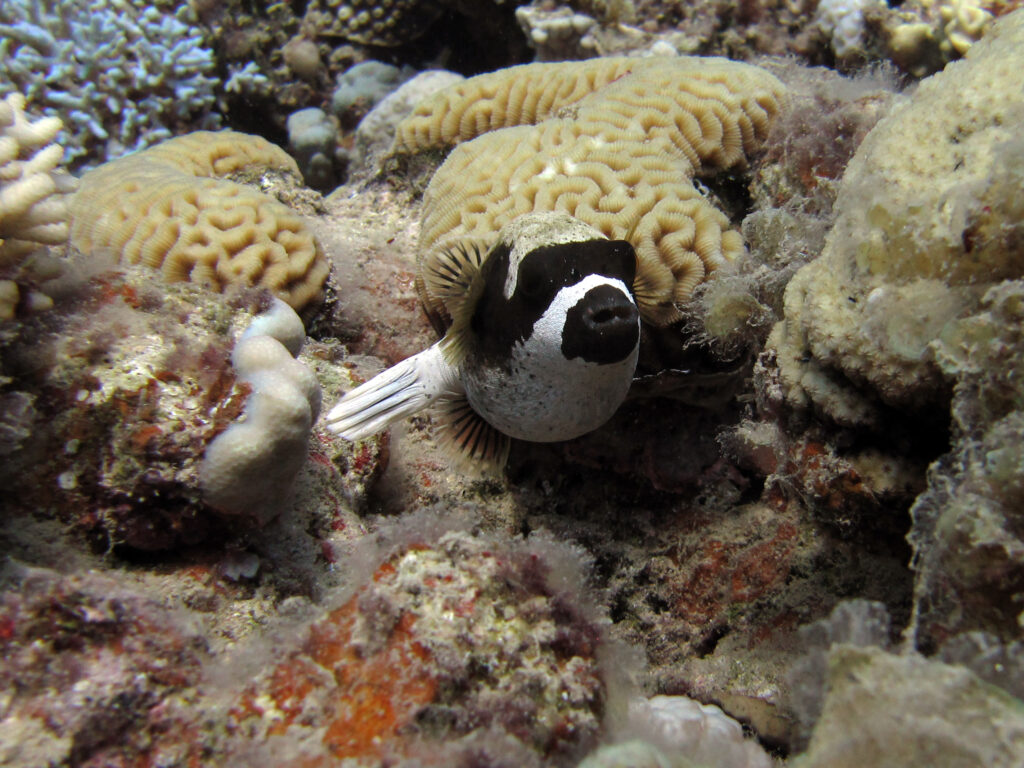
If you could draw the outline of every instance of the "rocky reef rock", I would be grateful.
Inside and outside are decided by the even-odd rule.
[[[921,410],[948,402],[948,388],[929,348],[951,321],[972,313],[987,287],[1020,275],[1020,196],[1012,193],[1024,172],[1020,139],[1013,127],[1024,113],[1017,72],[1023,63],[1024,17],[1016,13],[999,22],[986,40],[972,49],[966,60],[923,82],[913,95],[879,123],[863,141],[844,176],[837,203],[838,218],[821,257],[798,272],[786,290],[784,321],[775,328],[768,345],[775,354],[786,399],[794,408],[812,407],[843,425],[883,425],[883,406]]]

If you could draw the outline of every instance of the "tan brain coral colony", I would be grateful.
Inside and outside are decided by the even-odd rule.
[[[53,304],[47,296],[31,291],[24,296],[18,282],[47,276],[32,273],[39,270],[29,257],[43,246],[64,244],[68,236],[66,194],[71,190],[73,179],[58,169],[64,150],[55,140],[62,126],[58,118],[29,119],[24,112],[24,96],[14,93],[0,101],[0,319],[11,319],[21,304],[29,309],[46,307]]]
[[[231,285],[266,287],[298,311],[319,298],[330,267],[319,245],[299,215],[280,202],[245,185],[224,178],[232,174],[267,169],[301,177],[294,160],[281,149],[259,137],[226,131],[190,133],[106,164],[84,175],[71,205],[71,243],[85,253],[104,248],[112,249],[124,263],[141,263],[160,270],[166,280],[204,283],[219,291]]]
[[[450,316],[440,284],[432,280],[451,248],[474,248],[485,253],[504,224],[522,214],[535,211],[564,211],[613,239],[626,239],[635,247],[639,266],[634,288],[644,320],[662,326],[681,317],[678,306],[711,271],[735,258],[743,249],[741,236],[693,184],[697,173],[739,167],[763,139],[784,95],[784,86],[764,69],[719,58],[684,57],[669,59],[604,58],[580,62],[529,64],[468,79],[426,100],[399,128],[394,150],[405,153],[458,144],[435,174],[426,193],[420,246],[424,301],[432,312]]]
[[[1020,73],[1024,65],[1024,10],[997,19],[987,37],[971,48],[965,59],[922,81],[911,97],[897,104],[866,136],[845,171],[836,204],[837,218],[821,256],[798,271],[785,290],[785,319],[774,328],[767,346],[776,353],[781,385],[790,404],[798,408],[813,406],[840,424],[888,426],[878,401],[896,408],[923,408],[943,400],[946,385],[935,361],[934,343],[948,337],[956,319],[976,313],[984,291],[1001,281],[1024,278],[1021,243],[1024,238],[1024,135],[1020,129],[1024,108],[1024,93]]]

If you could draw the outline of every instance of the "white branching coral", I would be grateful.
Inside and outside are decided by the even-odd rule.
[[[220,120],[214,112],[217,85],[213,52],[204,46],[200,30],[192,25],[191,12],[186,3],[174,14],[137,0],[5,0],[0,5],[0,98],[11,92],[23,92],[30,106],[48,116],[60,116],[67,132],[59,138],[67,150],[67,162],[76,167],[114,158],[171,137],[174,127],[217,128]]]
[[[30,256],[42,246],[64,244],[68,236],[68,214],[65,195],[72,190],[72,178],[58,169],[64,150],[55,140],[62,126],[60,119],[52,117],[30,120],[24,112],[24,96],[15,92],[0,102],[0,319],[11,319],[20,303],[25,303],[28,309],[46,308],[51,302],[45,295],[31,291],[24,295],[18,283],[26,279],[30,282],[42,276],[34,273]]]

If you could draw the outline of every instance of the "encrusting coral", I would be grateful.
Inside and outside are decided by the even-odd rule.
[[[319,299],[330,268],[320,246],[299,215],[271,197],[224,177],[268,170],[301,178],[294,160],[281,149],[259,137],[239,133],[202,131],[175,138],[149,149],[106,164],[82,176],[79,192],[71,199],[71,244],[86,253],[103,248],[112,249],[123,263],[144,265],[160,270],[166,280],[199,282],[221,291],[228,285],[265,287],[298,311]]]
[[[839,423],[853,425],[879,424],[879,402],[896,407],[923,406],[941,399],[945,386],[929,345],[940,337],[949,323],[975,310],[986,287],[1023,274],[1019,256],[1023,207],[1018,192],[1024,168],[1024,147],[1017,129],[1024,114],[1019,72],[1024,63],[1024,13],[1018,12],[999,20],[986,38],[970,49],[966,58],[923,82],[910,99],[899,105],[868,134],[846,170],[836,205],[838,217],[821,257],[801,269],[786,288],[784,321],[774,328],[767,347],[776,358],[787,402],[801,409],[811,404]]]
[[[458,144],[434,176],[426,193],[420,248],[424,271],[449,248],[477,248],[486,253],[501,227],[516,216],[533,211],[564,211],[613,239],[628,239],[636,250],[639,267],[634,287],[643,318],[661,326],[680,318],[678,306],[710,272],[734,259],[743,249],[742,237],[694,185],[694,177],[703,171],[737,168],[760,144],[785,92],[782,84],[764,69],[723,59],[682,57],[673,59],[608,58],[579,62],[523,65],[472,78],[425,100],[399,128],[394,151],[409,153]],[[429,309],[443,317],[451,312],[426,289],[423,298]]]
[[[585,561],[579,550],[540,531],[525,539],[476,529],[465,512],[426,508],[382,526],[361,544],[349,590],[335,596],[335,607],[313,623],[300,647],[278,656],[278,663],[254,678],[229,709],[230,726],[245,750],[265,752],[287,743],[292,748],[272,763],[278,766],[382,765],[394,760],[403,765],[570,766],[598,743],[604,718],[624,710],[636,658],[610,638],[604,609],[591,600],[584,574]],[[233,764],[249,764],[243,751]],[[496,748],[501,756],[483,757]]]
[[[29,257],[43,246],[64,244],[68,237],[66,194],[72,189],[73,179],[57,170],[63,155],[63,148],[55,141],[62,125],[59,119],[51,117],[31,121],[24,113],[25,100],[21,94],[13,93],[0,102],[0,319],[12,319],[20,303],[27,304],[28,309],[46,308],[52,304],[48,296],[30,290],[25,296],[18,284],[19,278],[36,277]]]

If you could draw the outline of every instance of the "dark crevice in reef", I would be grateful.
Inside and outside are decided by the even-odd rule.
[[[476,0],[472,3],[463,3],[461,8],[447,10],[433,23],[425,34],[398,49],[372,48],[373,58],[398,65],[410,64],[419,69],[440,66],[468,77],[514,65],[532,61],[534,52],[529,47],[515,17],[513,4],[497,5],[493,3]]]

